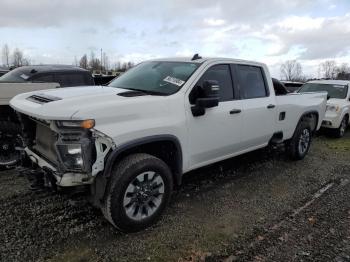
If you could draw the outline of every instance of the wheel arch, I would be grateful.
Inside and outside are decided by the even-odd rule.
[[[181,184],[183,164],[182,148],[178,138],[173,135],[156,135],[154,136],[150,136],[134,140],[126,143],[118,147],[107,155],[107,158],[105,168],[103,172],[103,176],[107,178],[110,176],[112,169],[117,162],[122,158],[133,153],[148,153],[157,157],[163,160],[167,164],[168,164],[173,174],[173,177],[176,184]],[[171,150],[167,152],[164,151],[167,149]]]
[[[320,119],[319,118],[319,114],[317,111],[313,110],[305,112],[300,116],[300,117],[298,122],[295,128],[294,133],[296,129],[300,122],[305,121],[310,123],[311,125],[311,131],[314,133],[316,131],[319,124]]]

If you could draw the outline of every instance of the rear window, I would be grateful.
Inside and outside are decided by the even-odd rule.
[[[237,70],[240,86],[240,93],[241,99],[244,99],[259,98],[268,96],[268,94],[262,70],[260,67],[244,65],[237,65]]]
[[[347,95],[348,91],[348,86],[346,85],[330,84],[310,83],[306,83],[300,88],[299,93],[310,92],[327,92],[330,98],[345,99]]]

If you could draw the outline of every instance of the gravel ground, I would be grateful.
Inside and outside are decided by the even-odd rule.
[[[273,152],[261,150],[186,174],[183,186],[175,192],[170,206],[161,221],[153,227],[142,232],[134,234],[121,234],[108,224],[99,211],[90,206],[82,195],[71,196],[46,193],[33,193],[27,189],[26,178],[20,176],[13,170],[0,173],[0,261],[7,261],[350,261],[350,131],[346,137],[339,140],[320,136],[315,138],[310,153],[303,161],[293,162],[287,160],[281,152]]]

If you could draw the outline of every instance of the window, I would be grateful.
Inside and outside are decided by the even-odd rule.
[[[210,68],[206,71],[198,82],[196,86],[202,86],[204,82],[205,81],[209,80],[213,80],[218,81],[218,82],[220,89],[219,91],[220,101],[228,101],[233,100],[234,95],[233,91],[232,80],[229,65],[215,65]],[[190,96],[190,102],[193,104],[195,102],[191,98],[195,96],[196,95],[192,94]]]
[[[53,77],[53,75],[39,75],[37,76],[33,76],[31,80],[33,82],[48,82],[46,83],[54,82]]]
[[[200,64],[196,63],[180,62],[154,61],[142,63],[129,70],[111,82],[108,86],[151,93],[162,95],[170,95],[175,93],[181,89],[186,82],[199,66]]]
[[[263,74],[262,70],[260,67],[244,65],[237,65],[237,70],[240,86],[240,95],[242,99],[247,99],[264,97],[268,96]]]
[[[78,74],[70,73],[72,74],[66,73],[67,74],[61,73],[63,74],[57,74],[56,77],[56,82],[58,82],[59,83],[61,87],[68,87],[77,86],[81,86],[85,85],[85,78],[84,74]]]

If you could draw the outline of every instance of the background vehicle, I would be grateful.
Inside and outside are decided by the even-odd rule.
[[[298,90],[304,83],[302,82],[285,81],[281,81],[287,89],[290,92],[294,92]]]
[[[20,135],[20,125],[16,113],[9,107],[9,101],[17,94],[33,91],[47,89],[54,89],[58,87],[64,87],[94,85],[94,82],[91,73],[88,71],[77,67],[62,65],[41,65],[37,66],[25,66],[13,70],[0,77],[0,167],[15,165],[21,158],[21,153],[15,148],[20,146],[22,139]]]
[[[138,231],[154,223],[160,216],[171,196],[173,184],[181,184],[182,176],[185,172],[270,145],[285,144],[290,157],[296,160],[304,158],[310,147],[312,133],[320,127],[326,107],[326,93],[275,95],[273,84],[266,65],[260,63],[230,59],[204,59],[196,55],[191,59],[163,59],[144,62],[126,72],[105,87],[73,88],[21,94],[11,100],[11,106],[20,113],[25,132],[25,150],[35,168],[41,168],[41,172],[36,174],[37,184],[64,187],[88,186],[95,205],[101,208],[105,216],[114,226],[124,231]]]
[[[327,104],[327,110],[321,126],[331,130],[334,135],[339,138],[344,136],[347,127],[349,123],[350,109],[350,81],[336,80],[318,80],[316,81],[312,81],[305,84],[302,87],[299,91],[300,93],[313,92],[327,92],[329,97]]]
[[[5,74],[9,71],[8,69],[0,68],[0,76],[4,75]]]

